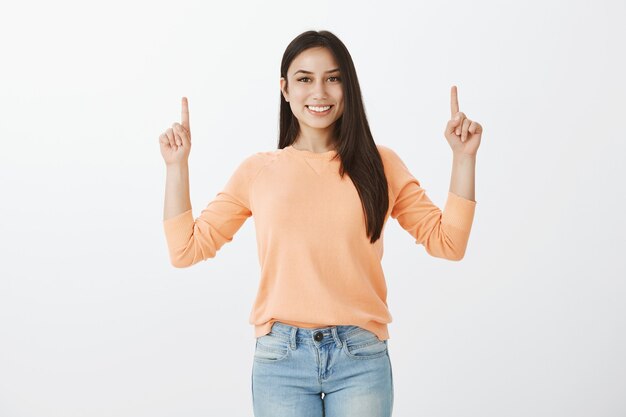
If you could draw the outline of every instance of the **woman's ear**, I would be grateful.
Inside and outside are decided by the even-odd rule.
[[[287,87],[287,83],[283,76],[280,79],[280,88],[284,98],[286,102],[289,102],[288,95]]]

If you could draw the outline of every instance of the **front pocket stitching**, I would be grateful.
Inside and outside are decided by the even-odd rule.
[[[291,350],[289,346],[287,345],[286,349],[279,349],[272,347],[264,345],[260,340],[262,338],[269,335],[265,335],[258,338],[257,341],[255,350],[261,350],[265,352],[279,354],[277,355],[282,355],[275,359],[261,358],[257,357],[256,352],[253,358],[255,361],[267,363],[273,363],[281,361],[285,359],[289,354]],[[273,334],[272,337],[276,337]],[[285,339],[282,340],[286,341]]]
[[[280,340],[288,342],[290,341],[290,337],[275,333],[270,332],[270,333],[260,336],[256,339],[258,340],[262,338],[267,336],[268,337],[280,339]]]
[[[344,338],[345,336],[346,338],[355,334],[357,334],[361,332],[367,332],[371,333],[371,332],[363,328],[359,327],[360,328],[354,329],[352,330],[347,333],[344,334]]]
[[[257,348],[258,349],[268,352],[273,353],[282,353],[286,350],[285,349],[281,349],[270,347],[267,346],[260,343],[258,343]],[[288,346],[287,349],[288,351]]]
[[[253,358],[255,361],[269,363],[273,363],[282,361],[287,358],[287,357],[290,353],[290,349],[287,349],[286,353],[285,353],[281,356],[275,359],[260,358],[256,356],[256,353]],[[283,351],[277,352],[279,351],[271,351],[263,349],[260,349],[266,351],[267,351],[271,353],[278,353],[282,355]]]
[[[373,344],[380,343],[384,343],[384,341],[382,341],[377,338],[360,344],[357,344],[353,346],[350,346],[354,349],[356,349],[368,346]],[[346,342],[347,344],[347,341]]]
[[[383,355],[387,353],[387,345],[385,345],[385,349],[382,351],[374,354],[368,355],[355,355],[350,352],[348,348],[347,341],[344,341],[343,348],[344,353],[349,357],[355,359],[373,359]],[[355,349],[362,347],[371,345],[373,343],[371,343],[364,345],[360,345],[357,347],[352,347]],[[381,341],[382,344],[385,341]]]

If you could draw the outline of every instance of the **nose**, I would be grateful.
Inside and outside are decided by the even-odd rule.
[[[326,99],[326,86],[323,80],[318,80],[314,82],[313,93],[313,97],[317,99],[323,100]]]

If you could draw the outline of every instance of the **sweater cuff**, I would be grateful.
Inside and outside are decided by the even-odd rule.
[[[442,222],[456,228],[465,231],[470,231],[474,217],[475,209],[477,202],[467,199],[448,191],[448,196],[442,217]]]
[[[177,248],[185,245],[189,242],[190,238],[193,233],[194,220],[192,212],[192,208],[186,211],[163,221],[163,225],[168,245],[172,248]]]

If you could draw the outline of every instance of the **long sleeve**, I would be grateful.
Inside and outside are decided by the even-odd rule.
[[[393,197],[390,216],[398,221],[401,226],[415,238],[416,244],[422,244],[430,255],[435,257],[458,261],[464,257],[474,216],[476,202],[461,197],[449,191],[447,201],[443,212],[431,201],[417,179],[410,172],[398,155],[388,147],[377,145],[381,154]]]
[[[232,241],[234,235],[241,227],[248,217],[252,215],[249,199],[250,184],[258,169],[258,158],[253,155],[244,160],[233,173],[225,186],[205,208],[195,221],[191,209],[176,216],[163,221],[163,225],[167,242],[171,264],[179,268],[188,267],[206,259],[215,257],[217,252],[224,244]]]

